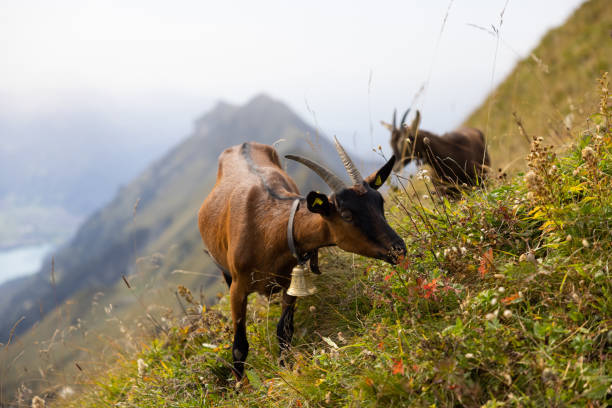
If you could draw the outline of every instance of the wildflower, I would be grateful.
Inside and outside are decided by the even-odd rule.
[[[512,295],[511,295],[502,299],[502,303],[506,304],[511,302],[519,298],[522,295],[516,294]]]
[[[535,185],[537,181],[537,177],[536,173],[532,170],[533,171],[529,171],[525,176],[525,181],[527,184],[527,185],[531,186]]]
[[[567,235],[566,240],[568,242],[570,242],[572,240],[572,236],[571,235]]]
[[[471,359],[475,357],[474,356],[472,353],[466,353],[465,356],[467,359]]]
[[[69,397],[73,395],[75,393],[74,389],[69,386],[65,386],[58,392],[59,397],[64,399]]]
[[[372,359],[376,359],[376,354],[371,351],[367,349],[365,349],[359,354],[365,355],[363,356],[370,357]]]
[[[496,305],[498,300],[496,299],[498,298],[493,298],[490,302],[491,306],[495,306]]]
[[[529,261],[527,262],[535,263],[536,261],[536,259],[534,253],[531,251],[529,251],[524,254],[525,256],[524,260]],[[519,259],[520,261],[520,258]]]
[[[503,317],[507,319],[511,318],[513,314],[511,310],[507,309],[505,309],[503,313]]]
[[[586,146],[582,151],[582,158],[586,161],[590,161],[594,159],[595,157],[595,152],[590,146]]]
[[[426,283],[425,282],[422,286],[422,290],[426,293],[424,293],[423,298],[428,299],[431,297],[435,297],[434,293],[437,291],[437,283],[438,279],[436,278],[431,281],[432,282]]]
[[[505,292],[505,288],[502,286],[501,285],[498,289],[499,294],[500,293],[504,293]]]
[[[547,383],[552,382],[556,380],[556,376],[553,370],[549,368],[545,368],[542,373],[542,379],[544,383]]]
[[[494,319],[496,317],[494,313],[489,313],[485,315],[485,319],[489,321]]]
[[[461,247],[460,250],[461,254],[465,254],[467,251],[468,250],[464,247]]]
[[[422,198],[425,200],[429,199],[429,197],[426,193]]]
[[[38,396],[34,396],[32,400],[31,407],[34,408],[45,408],[45,400],[41,398]]]
[[[427,169],[422,169],[417,172],[417,179],[419,180],[423,180],[424,177],[427,177],[428,179],[427,172],[428,172]]]
[[[309,307],[309,311],[312,313],[314,313],[316,310],[316,306],[312,305]]]
[[[144,360],[140,358],[137,361],[138,376],[142,378],[144,376],[145,372],[148,367],[148,364],[144,362]]]
[[[492,269],[493,265],[493,252],[491,248],[489,248],[486,252],[482,254],[482,257],[480,261],[480,265],[478,269],[479,274],[480,272],[480,277],[482,278]]]
[[[588,248],[589,246],[589,242],[585,239],[583,239],[582,242],[583,247]]]
[[[395,361],[392,369],[392,373],[395,374],[402,374],[404,373],[404,369],[403,362],[401,359]]]

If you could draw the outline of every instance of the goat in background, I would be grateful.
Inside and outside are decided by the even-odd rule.
[[[397,160],[393,170],[397,172],[413,160],[430,165],[435,173],[434,182],[437,188],[450,195],[458,193],[458,187],[475,186],[480,185],[490,165],[490,160],[487,152],[484,134],[478,129],[465,127],[446,133],[441,136],[419,129],[421,116],[418,110],[410,126],[405,125],[405,121],[410,110],[409,108],[404,114],[400,122],[400,128],[396,127],[396,112],[394,112],[392,124],[381,122],[385,127],[391,131],[391,146]]]

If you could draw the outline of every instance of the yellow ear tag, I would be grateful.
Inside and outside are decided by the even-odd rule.
[[[323,203],[323,201],[319,198],[315,198],[315,200],[313,202],[313,206],[322,205]]]
[[[382,183],[382,181],[380,175],[377,175],[375,183],[376,186],[380,186]]]

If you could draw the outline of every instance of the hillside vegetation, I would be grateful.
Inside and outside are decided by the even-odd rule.
[[[487,138],[493,166],[510,173],[525,169],[524,157],[529,152],[530,138],[522,135],[517,123],[517,117],[529,135],[543,136],[546,140],[557,145],[564,143],[584,127],[589,116],[596,107],[596,91],[594,79],[600,76],[602,72],[609,71],[612,60],[612,9],[608,0],[588,0],[561,26],[548,32],[529,56],[519,63],[506,79],[466,121],[466,125],[474,126],[484,130]],[[500,47],[507,46],[502,40]]]
[[[39,275],[0,287],[1,331],[11,345],[0,345],[0,406],[14,400],[27,407],[36,393],[59,406],[189,407],[196,406],[401,406],[410,405],[605,406],[610,380],[610,193],[610,160],[609,99],[598,97],[596,80],[612,61],[611,12],[605,0],[591,0],[582,5],[564,26],[553,31],[466,122],[486,130],[494,167],[506,167],[511,176],[523,169],[529,175],[491,181],[485,191],[477,191],[454,203],[433,201],[427,174],[412,180],[395,178],[399,190],[388,196],[388,217],[410,248],[407,260],[397,268],[332,249],[322,251],[319,294],[299,300],[292,360],[289,369],[278,368],[275,325],[279,317],[278,299],[250,298],[249,313],[251,351],[246,364],[250,385],[236,392],[229,367],[231,336],[227,299],[218,272],[203,254],[194,214],[213,183],[219,147],[251,140],[271,144],[283,137],[282,150],[312,155],[311,141],[319,158],[333,167],[340,164],[329,142],[280,104],[260,96],[241,108],[222,104],[198,121],[193,135],[118,193],[116,200],[88,220],[70,245],[57,254],[54,271],[49,264]],[[303,191],[314,186],[312,172],[288,170]],[[184,285],[182,301],[177,300],[177,285]]]
[[[560,157],[538,137],[532,138],[526,174],[485,191],[474,191],[455,203],[434,201],[402,192],[391,194],[388,217],[407,243],[408,255],[396,268],[374,260],[333,251],[324,255],[323,275],[317,279],[318,295],[300,299],[296,315],[296,334],[288,368],[279,368],[275,326],[279,316],[278,298],[270,303],[256,295],[250,300],[248,334],[251,344],[247,365],[248,381],[236,387],[231,372],[231,325],[226,297],[212,310],[200,305],[187,290],[180,291],[189,307],[168,334],[142,346],[140,354],[120,354],[116,366],[102,376],[89,378],[84,394],[75,399],[62,401],[60,406],[183,407],[205,406],[296,407],[329,406],[577,406],[605,407],[612,397],[612,362],[609,355],[612,345],[612,283],[610,269],[612,249],[612,195],[608,194],[612,181],[612,118],[607,79],[603,77],[598,111],[590,116],[589,126],[577,135],[573,146]],[[403,188],[411,190],[411,180]]]

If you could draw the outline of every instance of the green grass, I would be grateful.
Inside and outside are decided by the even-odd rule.
[[[610,266],[612,243],[612,133],[607,82],[603,80],[599,111],[589,117],[588,127],[575,136],[573,146],[558,156],[538,138],[532,139],[527,173],[465,195],[457,203],[410,195],[401,190],[390,195],[389,219],[407,243],[408,255],[396,268],[381,262],[336,251],[325,252],[322,261],[323,275],[316,280],[319,294],[299,300],[296,315],[296,331],[288,368],[279,367],[275,326],[279,316],[279,301],[252,296],[248,308],[250,352],[247,362],[248,383],[237,388],[230,371],[232,338],[227,296],[208,311],[194,301],[168,335],[153,340],[137,354],[122,353],[114,367],[88,380],[80,395],[57,403],[69,407],[183,407],[206,406],[293,407],[338,406],[358,407],[381,406],[551,406],[602,407],[611,401],[612,293]]]

